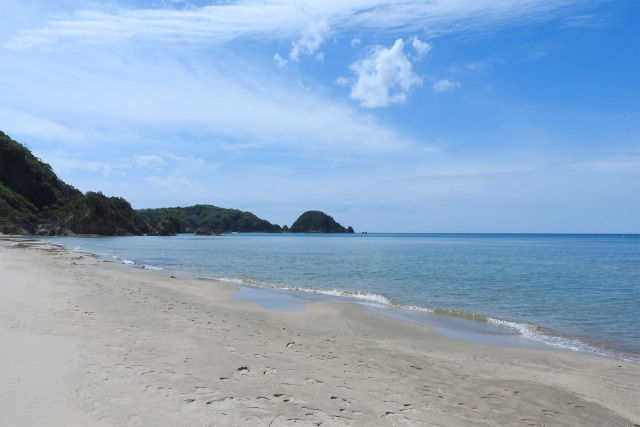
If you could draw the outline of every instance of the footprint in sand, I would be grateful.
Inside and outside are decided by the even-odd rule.
[[[223,397],[225,398],[211,400],[206,402],[207,407],[217,410],[231,409],[240,401],[231,396],[229,397]]]
[[[183,412],[193,412],[198,410],[198,403],[195,399],[191,398],[181,401],[179,407],[180,405],[180,410]]]

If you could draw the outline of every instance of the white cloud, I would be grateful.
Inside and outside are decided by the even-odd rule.
[[[415,50],[416,50],[417,54],[417,59],[420,59],[430,51],[432,47],[430,44],[421,41],[416,37],[414,37],[410,40],[412,40],[412,45]]]
[[[351,82],[352,81],[344,77],[338,77],[334,82],[340,86],[344,87],[348,86]]]
[[[176,163],[177,168],[184,173],[189,173],[197,170],[204,166],[206,162],[202,158],[198,158],[191,156],[186,157],[184,156],[179,156],[172,154],[168,154],[167,156]]]
[[[274,59],[278,67],[281,68],[285,66],[288,62],[287,60],[283,58],[278,54],[277,53],[274,55]]]
[[[162,149],[174,152],[170,145],[200,142],[213,147],[221,144],[248,147],[291,149],[297,152],[320,149],[326,154],[335,150],[342,152],[364,152],[393,150],[410,143],[407,138],[343,102],[336,102],[313,90],[304,89],[283,79],[279,73],[229,52],[217,51],[215,57],[200,57],[197,63],[192,62],[192,52],[172,51],[173,57],[149,55],[142,58],[120,57],[113,53],[88,49],[81,55],[61,50],[58,61],[49,61],[49,53],[34,51],[22,61],[4,64],[0,60],[0,76],[10,81],[23,80],[31,89],[25,92],[20,85],[0,85],[4,104],[36,106],[40,116],[56,122],[74,124],[73,130],[82,129],[79,143],[86,147],[99,147],[135,145],[138,153],[158,153]],[[163,160],[172,163],[170,156],[162,155]],[[13,127],[4,127],[4,132],[10,132]],[[247,147],[246,152],[256,150]]]
[[[45,151],[35,150],[34,154],[50,164],[56,173],[60,175],[71,174],[81,171],[87,171],[100,172],[103,177],[111,177],[114,171],[119,175],[124,170],[130,167],[123,164],[116,160],[112,161],[109,159],[105,161],[85,159],[82,155],[61,150],[49,151]]]
[[[483,61],[475,61],[473,62],[469,62],[465,64],[465,68],[470,71],[473,72],[482,72],[488,69],[490,65]]]
[[[405,102],[408,94],[413,86],[422,84],[422,79],[413,72],[411,63],[404,52],[404,42],[399,38],[389,50],[379,46],[374,48],[369,57],[354,63],[349,67],[356,75],[356,80],[352,87],[350,97],[360,102],[363,107],[370,108],[383,107],[392,104]]]
[[[0,116],[2,119],[3,130],[10,129],[15,133],[14,139],[19,135],[23,138],[36,138],[41,141],[52,140],[63,140],[68,143],[82,143],[84,135],[80,131],[47,118],[44,118],[11,109],[0,107]]]
[[[567,164],[567,168],[579,170],[605,172],[626,172],[638,175],[640,171],[640,154],[636,153],[624,153],[602,158],[586,160]]]
[[[162,166],[167,163],[161,158],[155,155],[139,155],[135,156],[135,160],[138,165],[146,168],[158,170],[162,169]]]
[[[78,10],[70,14],[57,13],[51,16],[70,16],[65,19],[55,19],[44,25],[18,31],[3,44],[7,49],[24,49],[36,46],[49,46],[70,41],[103,45],[118,41],[139,43],[148,40],[168,42],[219,44],[241,38],[249,38],[285,41],[300,38],[293,43],[290,59],[296,61],[303,55],[312,55],[323,42],[330,29],[336,33],[354,30],[371,31],[387,31],[401,28],[405,31],[423,31],[426,26],[433,34],[457,32],[491,26],[518,25],[517,19],[526,22],[535,15],[552,19],[563,11],[567,5],[581,0],[548,1],[544,0],[478,0],[471,2],[444,0],[422,0],[399,2],[391,2],[380,0],[344,0],[339,2],[322,0],[309,0],[303,4],[286,0],[275,0],[268,2],[257,0],[229,1],[202,7],[143,9],[129,9],[98,2],[79,4]],[[10,29],[15,26],[9,22]]]
[[[323,42],[325,37],[330,32],[330,25],[325,21],[319,21],[317,22],[311,22],[308,27],[304,30],[301,38],[295,42],[289,55],[289,60],[296,62],[300,62],[300,55],[304,54],[309,56],[316,52]]]
[[[0,14],[0,38],[11,51],[0,49],[0,126],[18,140],[47,149],[54,145],[69,156],[36,152],[57,171],[68,173],[74,178],[64,180],[87,190],[107,190],[148,207],[179,203],[222,203],[235,208],[254,198],[264,200],[264,206],[281,206],[295,199],[297,212],[316,204],[362,206],[384,199],[383,209],[367,209],[371,212],[394,212],[389,224],[397,224],[398,206],[419,209],[420,223],[446,223],[452,208],[428,222],[422,216],[435,205],[434,196],[461,206],[471,197],[500,196],[505,181],[526,185],[535,171],[524,173],[513,165],[455,165],[446,155],[424,151],[388,119],[361,111],[356,104],[331,99],[332,93],[304,76],[305,68],[279,71],[274,67],[309,58],[319,60],[330,36],[357,48],[374,38],[387,45],[371,50],[351,67],[355,74],[335,79],[336,74],[326,78],[351,89],[351,97],[367,108],[403,102],[422,81],[411,63],[430,54],[430,45],[411,36],[424,33],[426,27],[434,36],[480,29],[484,31],[539,20],[551,20],[576,10],[565,6],[578,0],[413,0],[398,2],[371,0],[307,0],[295,3],[289,0],[224,0],[203,8],[189,5],[178,9],[131,9],[137,5],[155,5],[159,2],[70,0],[62,2],[3,0],[3,10],[14,2],[30,12],[16,25],[14,13]],[[603,160],[565,166],[571,172],[599,171],[624,172],[629,193],[634,190],[626,175],[638,170],[638,160],[602,155]],[[451,90],[461,86],[454,79],[442,79],[429,90]],[[321,200],[318,182],[332,179],[325,187],[341,190]],[[550,180],[539,185],[542,200],[555,183]],[[287,172],[265,172],[259,166],[269,163]],[[336,59],[331,54],[343,45],[325,49],[326,62]],[[482,71],[479,63],[466,65],[466,71]],[[369,219],[369,231],[385,224]],[[428,134],[419,136],[421,145],[432,142]],[[390,36],[405,38],[390,48]],[[528,191],[514,190],[516,203]],[[327,158],[346,159],[345,163],[331,162]],[[157,153],[153,155],[135,157],[134,153]],[[581,181],[574,188],[591,188]],[[481,188],[493,182],[491,191]]]
[[[442,79],[433,84],[433,90],[437,92],[445,92],[453,90],[462,85],[458,82],[446,79]]]

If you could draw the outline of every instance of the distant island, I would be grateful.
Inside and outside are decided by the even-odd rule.
[[[120,236],[143,235],[170,236],[180,233],[193,233],[197,235],[219,235],[232,232],[299,233],[353,233],[353,227],[344,228],[330,216],[320,211],[309,211],[302,214],[290,228],[271,223],[249,212],[217,207],[212,205],[134,210],[128,201],[119,197],[108,197],[98,191],[83,193],[59,179],[50,166],[34,156],[29,149],[0,131],[0,233],[45,236],[71,236],[75,235]]]
[[[345,228],[338,223],[330,216],[320,211],[308,211],[304,213],[294,222],[289,231],[293,233],[355,233],[352,227]]]

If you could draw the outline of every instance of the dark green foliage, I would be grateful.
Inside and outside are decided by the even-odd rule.
[[[145,221],[151,224],[155,224],[165,219],[172,223],[174,229],[179,233],[192,232],[199,228],[214,230],[222,230],[226,232],[282,232],[280,227],[260,218],[249,212],[244,212],[239,210],[222,208],[210,205],[196,205],[189,207],[183,207],[151,209],[143,209],[137,211]]]
[[[350,227],[350,232],[338,223],[330,216],[320,211],[307,211],[298,218],[291,227],[289,231],[293,233],[345,233],[349,232],[353,233],[353,229]]]
[[[42,235],[67,234],[130,235],[140,235],[149,231],[149,227],[133,209],[127,200],[117,197],[106,197],[101,193],[89,192],[84,195],[78,190],[59,179],[50,166],[37,158],[25,147],[0,131],[0,232],[27,232]]]
[[[0,222],[5,223],[30,223],[38,220],[35,214],[38,210],[34,205],[19,194],[11,190],[0,182]]]
[[[80,191],[60,180],[53,171],[51,166],[39,160],[25,147],[0,131],[0,228],[12,224],[25,228],[32,229],[36,222],[42,222],[55,220],[65,206],[83,195]]]
[[[117,197],[108,197],[99,192],[89,192],[76,201],[60,220],[62,227],[76,234],[121,235],[141,235],[149,232],[150,228],[138,213],[134,211],[127,200]]]
[[[171,226],[171,228],[174,232],[174,233],[183,229],[183,223],[179,218],[174,215],[170,215],[167,219],[167,220]]]

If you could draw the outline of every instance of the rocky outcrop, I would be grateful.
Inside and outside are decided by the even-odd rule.
[[[176,233],[171,223],[167,220],[161,220],[150,233],[146,235],[153,236],[176,236]]]
[[[199,227],[194,233],[194,235],[205,236],[219,236],[223,235],[224,232],[220,230],[211,230],[207,228],[203,227]]]

